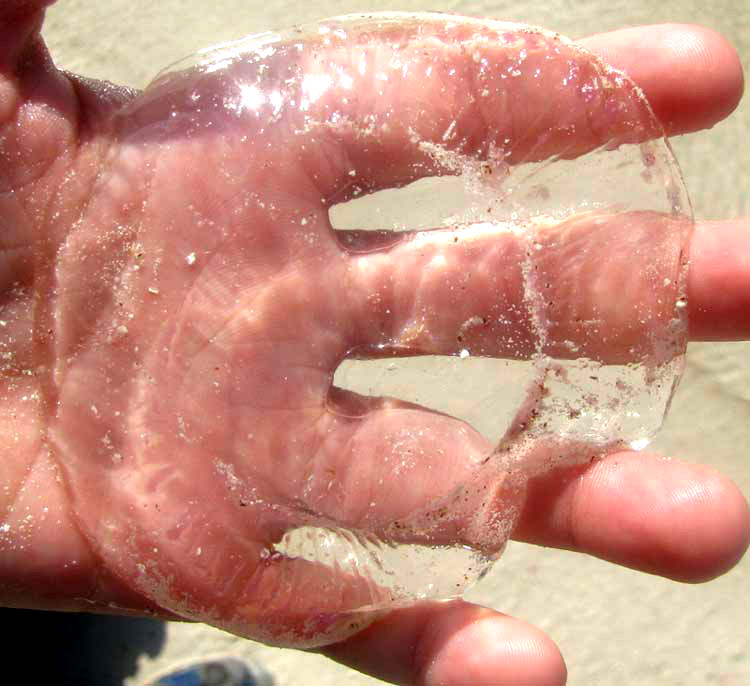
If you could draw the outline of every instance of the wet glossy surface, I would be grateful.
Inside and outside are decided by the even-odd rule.
[[[560,467],[583,463],[615,445],[644,446],[659,427],[680,371],[686,340],[684,287],[691,213],[674,159],[643,96],[627,79],[560,37],[521,27],[445,17],[392,15],[337,21],[224,46],[164,74],[118,118],[120,144],[111,154],[99,199],[88,209],[99,230],[72,234],[58,268],[69,284],[84,270],[106,275],[100,290],[72,289],[60,295],[58,321],[81,321],[77,335],[60,336],[60,409],[54,440],[75,475],[78,517],[103,545],[99,553],[150,598],[176,613],[276,644],[315,645],[339,639],[371,621],[371,613],[423,598],[455,596],[484,572],[511,534],[527,479]],[[336,384],[367,391],[360,396],[331,384],[336,367],[382,359],[397,376],[408,356],[426,357],[439,381],[478,359],[477,385],[468,392],[498,405],[498,424],[477,431],[460,421],[378,396],[378,388],[358,388],[351,367],[340,367]],[[400,189],[411,206],[382,224],[336,218],[336,206],[387,189]],[[513,367],[506,377],[480,360]],[[81,407],[79,397],[100,398],[93,406]],[[126,187],[138,202],[119,202]]]

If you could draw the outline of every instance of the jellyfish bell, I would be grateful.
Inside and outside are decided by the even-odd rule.
[[[447,15],[389,13],[347,17],[225,44],[168,69],[114,117],[118,137],[90,212],[97,218],[97,236],[76,232],[61,251],[59,275],[76,284],[84,254],[108,292],[72,287],[59,297],[57,320],[87,327],[85,336],[60,341],[59,409],[50,434],[82,529],[107,567],[164,610],[269,643],[307,648],[342,640],[394,607],[459,596],[495,562],[514,529],[530,478],[583,464],[619,446],[643,447],[659,428],[682,368],[687,338],[685,285],[692,214],[676,160],[644,95],[629,78],[567,39],[537,28]],[[125,187],[141,202],[118,202]],[[95,414],[81,399],[97,397]]]

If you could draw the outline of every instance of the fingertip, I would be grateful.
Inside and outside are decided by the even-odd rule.
[[[683,564],[674,566],[677,573],[670,575],[676,580],[694,583],[705,582],[722,575],[738,564],[750,545],[750,508],[742,492],[732,481],[711,467],[703,466],[693,466],[699,475],[695,478],[693,486],[674,491],[673,500],[675,507],[680,508],[682,500],[689,503],[683,522],[700,522],[700,526],[684,527],[684,534],[689,542],[682,550]]]
[[[626,72],[644,91],[656,115],[669,135],[677,135],[708,128],[725,118],[738,106],[744,90],[744,79],[742,67],[737,51],[723,36],[706,27],[688,24],[662,24],[643,27],[630,28],[593,36],[582,41],[587,48],[598,54],[611,65]]]
[[[618,516],[613,520],[609,540],[619,540],[618,549],[601,556],[619,563],[681,582],[697,583],[716,578],[736,565],[747,549],[750,526],[748,507],[742,494],[734,483],[711,467],[667,459],[655,454],[620,453],[608,456],[592,470],[592,487],[602,486],[604,491],[610,488],[610,503],[615,492],[619,491]]]
[[[435,631],[429,651],[435,656],[427,661],[417,683],[426,686],[448,685],[501,686],[556,686],[565,684],[567,679],[567,669],[557,646],[541,631],[523,621],[476,606],[464,605],[456,611],[465,615],[459,620],[464,624],[459,631]],[[451,626],[458,620],[454,616]]]
[[[514,537],[529,542],[584,552],[618,564],[678,581],[695,583],[710,580],[726,572],[738,563],[750,544],[750,512],[742,492],[728,479],[712,468],[670,459],[652,453],[620,452],[608,455],[582,471],[576,469],[570,474],[552,475],[531,487],[528,503]]]
[[[697,116],[702,105],[704,109],[703,117],[696,116],[693,124],[695,130],[709,127],[728,116],[738,106],[744,91],[744,75],[738,53],[729,41],[712,29],[695,25],[675,25],[672,33],[668,34],[665,46],[671,50],[676,59],[690,70],[685,76],[686,80],[694,76],[695,80],[685,81],[682,87],[684,107],[695,108]],[[676,99],[670,103],[674,110],[682,103]],[[691,83],[691,88],[684,88],[685,83]]]
[[[567,669],[557,646],[540,630],[522,621],[483,607],[458,600],[444,603],[431,603],[395,611],[345,643],[326,648],[324,652],[334,659],[381,679],[400,684],[421,686],[563,686],[567,679]]]

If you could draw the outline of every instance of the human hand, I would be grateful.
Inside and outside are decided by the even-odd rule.
[[[365,275],[350,279],[334,241],[326,241],[317,198],[304,196],[306,173],[322,167],[318,149],[301,169],[276,146],[271,162],[289,176],[271,183],[259,157],[221,147],[221,136],[196,149],[182,147],[152,130],[143,145],[118,146],[129,123],[113,126],[109,115],[130,100],[130,94],[76,82],[43,67],[39,45],[22,54],[10,39],[6,51],[22,78],[5,82],[8,111],[4,154],[24,158],[7,167],[8,201],[3,217],[16,231],[6,244],[11,367],[5,391],[9,503],[4,575],[8,604],[86,607],[79,599],[143,610],[154,603],[111,559],[130,554],[112,547],[106,527],[126,528],[134,521],[132,510],[95,497],[110,479],[125,480],[131,493],[147,493],[159,483],[159,500],[150,497],[140,522],[160,527],[191,499],[193,485],[174,480],[173,446],[152,446],[163,457],[137,471],[115,444],[121,428],[142,429],[142,408],[149,403],[151,417],[174,396],[187,405],[185,432],[201,437],[197,446],[177,444],[203,499],[190,522],[197,540],[179,545],[230,565],[234,553],[250,568],[216,569],[214,579],[250,578],[260,550],[253,544],[275,536],[273,520],[247,522],[236,506],[229,510],[202,485],[215,479],[213,456],[250,450],[236,441],[252,432],[254,454],[271,457],[271,441],[309,441],[335,432],[319,425],[313,438],[305,433],[314,421],[328,421],[322,404],[333,369],[353,340],[372,343],[371,312],[347,311],[340,284],[370,292]],[[649,571],[686,579],[708,578],[734,564],[747,542],[746,508],[736,489],[711,472],[642,455],[612,454],[569,484],[550,485],[532,498],[516,535],[543,544],[568,546]],[[539,634],[518,622],[460,603],[397,612],[331,653],[375,673],[387,666],[393,679],[421,672],[426,680],[445,680],[452,669],[466,682],[468,654],[458,646],[489,642],[481,673],[500,684],[507,672],[517,684],[523,674],[563,673],[557,652]],[[633,56],[627,33],[593,39],[593,48],[615,50],[610,60],[633,75],[674,133],[705,126],[727,114],[739,94],[735,57],[716,37],[701,32],[726,77],[689,79],[720,92],[691,92],[692,108],[680,102],[682,79],[671,86],[649,56]],[[739,337],[747,335],[746,279],[739,263],[719,262],[709,249],[716,234],[699,229],[694,241],[702,241],[691,274],[691,320],[695,337]],[[363,446],[341,452],[345,434],[321,453],[321,471],[363,464],[365,473],[353,474],[344,518],[362,510],[362,481],[377,483],[372,445],[393,428],[393,414],[380,407],[371,412]],[[483,454],[486,448],[479,437],[430,418],[433,445],[460,454]],[[247,405],[244,388],[262,386],[266,403],[305,408],[270,419],[272,407],[240,413],[239,421],[259,429],[227,430],[227,412]],[[279,483],[262,485],[279,503],[302,490],[297,466],[273,464]],[[164,321],[179,332],[175,367],[142,357],[160,351],[151,332],[163,331]],[[113,401],[107,386],[127,387],[143,368],[169,371],[152,388],[129,389]],[[287,392],[276,377],[279,362],[310,351],[316,345],[315,358],[301,360]],[[430,495],[433,484],[418,479],[430,466],[430,448],[419,444],[426,457],[406,480],[422,487],[407,493],[418,501]],[[82,508],[102,514],[103,530],[84,539],[73,515]],[[76,446],[65,468],[79,475],[61,485],[54,467],[61,456],[47,452],[63,443]],[[314,246],[293,245],[286,227],[307,218]],[[246,210],[234,203],[247,187],[277,208]],[[239,594],[225,590],[206,600],[231,617]],[[288,350],[243,349],[238,343],[259,340],[295,340]],[[741,226],[721,226],[722,244],[744,245]],[[402,426],[423,427],[427,417],[409,408],[397,417]],[[205,378],[232,392],[220,398],[194,391]],[[108,460],[119,453],[123,464],[102,480],[100,458]],[[392,181],[374,176],[393,169],[358,164],[372,183]],[[208,330],[225,334],[199,363]],[[224,518],[223,533],[238,528],[235,536],[217,542],[209,529]],[[193,266],[205,281],[186,295],[186,282]],[[279,603],[275,613],[302,616],[306,608]],[[718,289],[712,279],[733,275],[736,290]],[[35,22],[30,15],[13,23],[13,38]],[[670,74],[692,68],[686,58],[663,69]],[[383,266],[382,277],[409,260],[405,255]],[[167,539],[157,557],[179,559]],[[689,550],[675,523],[691,532]],[[663,513],[641,523],[643,511]],[[678,509],[664,509],[685,492]],[[185,576],[196,562],[184,556]],[[119,316],[117,307],[134,314],[133,320]],[[407,278],[399,281],[407,293],[413,286]],[[295,250],[294,269],[283,270]],[[440,475],[460,482],[461,472]],[[10,27],[11,3],[2,18]],[[237,312],[225,309],[237,297]],[[36,526],[22,524],[30,513]],[[262,582],[251,592],[264,593]]]

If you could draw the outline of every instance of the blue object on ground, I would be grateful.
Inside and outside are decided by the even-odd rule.
[[[273,686],[273,680],[267,673],[256,666],[234,657],[222,657],[224,658],[203,659],[176,667],[148,682],[148,686]]]

